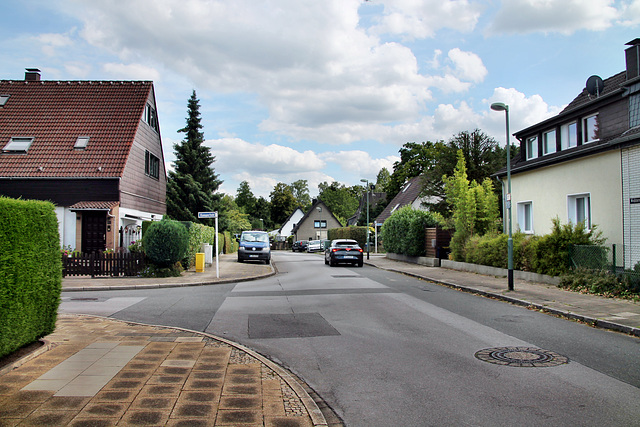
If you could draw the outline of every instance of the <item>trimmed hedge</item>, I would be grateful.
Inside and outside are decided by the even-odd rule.
[[[386,252],[401,254],[411,256],[424,256],[426,253],[426,246],[425,229],[438,226],[438,221],[434,215],[430,212],[413,209],[410,204],[395,211],[384,223],[382,227],[381,234],[384,246]]]
[[[152,223],[148,228],[143,238],[143,244],[146,256],[156,265],[162,267],[169,267],[175,264],[185,256],[189,246],[189,234],[185,225],[177,221],[164,219],[161,221]]]
[[[0,358],[54,331],[61,291],[62,271],[59,230],[54,206],[51,202],[16,200],[0,196]]]
[[[366,233],[367,227],[363,226],[350,226],[348,227],[344,227],[329,229],[327,235],[329,240],[344,239],[352,239],[357,241],[360,247],[366,250]]]

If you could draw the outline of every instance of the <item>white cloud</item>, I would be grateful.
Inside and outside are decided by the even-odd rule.
[[[342,170],[350,174],[363,177],[363,178],[370,177],[370,180],[374,180],[378,173],[382,168],[386,168],[393,173],[393,163],[401,159],[397,156],[388,156],[384,158],[373,159],[368,152],[357,150],[348,150],[350,151],[328,152],[320,154],[320,157],[328,163],[334,163],[340,166]]]
[[[495,17],[491,30],[493,32],[520,33],[529,33],[534,32],[571,34],[578,30],[584,29],[597,31],[609,28],[618,17],[620,12],[615,8],[614,0],[510,0],[502,2],[502,7]]]
[[[103,71],[117,79],[138,80],[149,80],[157,82],[161,79],[161,74],[156,69],[140,64],[107,63],[102,65]]]
[[[58,48],[64,48],[73,45],[73,41],[71,35],[75,32],[75,28],[66,34],[46,33],[40,34],[34,37],[41,45],[41,49],[43,53],[47,56],[56,56]]]
[[[486,76],[488,72],[479,56],[471,52],[466,52],[462,51],[458,48],[455,48],[449,51],[448,56],[454,65],[454,72],[459,78],[476,83],[482,82]]]
[[[378,24],[372,28],[372,32],[378,34],[391,34],[404,35],[409,38],[433,38],[438,30],[446,28],[464,32],[470,32],[475,28],[483,8],[479,2],[464,0],[452,0],[448,1],[434,0],[425,0],[421,1],[411,0],[395,0],[391,1],[384,1],[384,13]]]
[[[621,24],[627,26],[635,26],[640,24],[640,0],[633,0],[629,3],[625,3],[622,8],[620,15],[621,19]]]

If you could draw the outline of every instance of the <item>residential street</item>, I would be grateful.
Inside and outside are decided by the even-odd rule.
[[[273,261],[279,274],[262,280],[196,287],[64,293],[60,313],[98,314],[119,319],[202,331],[243,344],[291,370],[314,389],[349,426],[428,425],[625,425],[639,425],[640,413],[640,339],[599,329],[498,301],[468,294],[407,276],[368,267],[327,267],[319,254],[273,252]],[[493,353],[484,350],[499,348],[525,363],[532,357],[531,349],[544,350],[550,362],[530,367],[487,363]]]

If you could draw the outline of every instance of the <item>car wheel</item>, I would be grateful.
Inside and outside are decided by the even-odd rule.
[[[325,258],[324,262],[326,266],[327,265],[329,264],[329,263],[326,257]]]
[[[239,257],[237,261],[240,263],[241,263],[244,261],[240,258]]]
[[[359,261],[357,264],[358,267],[363,267],[363,261]]]

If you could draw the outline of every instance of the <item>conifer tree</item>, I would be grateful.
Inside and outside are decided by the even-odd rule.
[[[167,185],[167,215],[174,219],[182,221],[189,221],[209,224],[210,220],[198,220],[198,212],[215,211],[219,204],[220,195],[215,193],[222,182],[212,167],[215,158],[204,144],[204,136],[202,130],[199,101],[194,90],[188,102],[188,115],[185,128],[178,131],[186,134],[184,139],[179,143],[174,145],[176,160],[174,164],[174,170],[169,172],[169,177]]]

